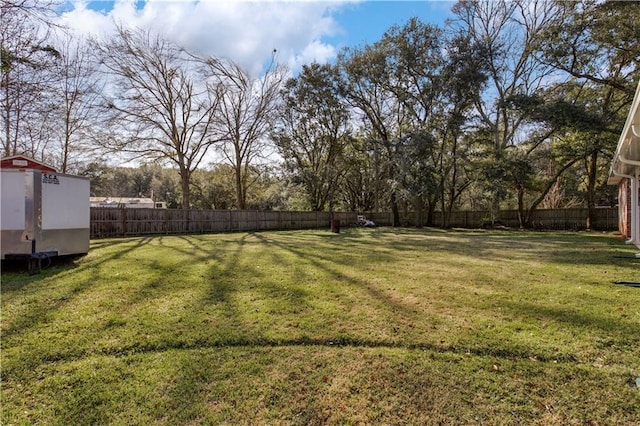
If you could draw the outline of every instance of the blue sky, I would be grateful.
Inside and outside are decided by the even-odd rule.
[[[450,11],[454,1],[366,1],[358,4],[347,5],[332,16],[347,33],[340,37],[335,40],[350,46],[372,43],[379,40],[385,31],[395,24],[402,25],[412,17],[417,16],[424,22],[442,26],[446,18],[450,16]]]
[[[195,53],[229,58],[250,70],[259,71],[274,49],[278,50],[278,60],[285,63],[295,72],[305,63],[332,61],[343,47],[374,43],[394,24],[402,25],[415,15],[425,22],[441,25],[450,14],[453,1],[288,1],[146,0],[126,0],[104,1],[68,0],[60,14],[60,22],[81,34],[110,35],[116,22],[124,26],[149,28]]]

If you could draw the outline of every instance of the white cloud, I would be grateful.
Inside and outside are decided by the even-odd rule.
[[[305,64],[309,64],[313,62],[322,63],[327,62],[336,57],[336,47],[328,44],[323,43],[317,40],[315,40],[310,43],[299,53],[293,52],[288,63],[289,69],[300,69]]]
[[[73,9],[60,15],[59,22],[62,25],[70,28],[76,32],[83,35],[94,35],[108,33],[112,30],[113,25],[108,16],[96,11],[87,8],[86,2],[79,1],[74,3]]]
[[[279,59],[295,69],[309,61],[325,62],[334,58],[336,54],[336,48],[320,41],[324,36],[329,37],[341,31],[331,14],[343,6],[344,2],[262,1],[251,2],[243,1],[176,1],[148,0],[141,5],[132,0],[117,0],[109,5],[109,10],[96,11],[89,7],[85,1],[76,1],[59,17],[62,23],[83,34],[103,35],[112,33],[115,22],[126,26],[150,28],[197,54],[224,57],[235,61],[252,71],[258,72],[270,57],[273,49],[277,49]]]

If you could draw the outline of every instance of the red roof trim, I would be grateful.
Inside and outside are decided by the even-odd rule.
[[[46,164],[25,156],[15,156],[5,157],[0,160],[0,169],[30,169],[41,170],[41,171],[57,173],[57,170],[53,167]]]

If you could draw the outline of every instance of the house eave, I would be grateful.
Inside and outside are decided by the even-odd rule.
[[[636,90],[634,98],[626,121],[622,131],[612,163],[609,175],[608,183],[614,185],[618,184],[622,178],[636,176],[640,176],[640,83]]]

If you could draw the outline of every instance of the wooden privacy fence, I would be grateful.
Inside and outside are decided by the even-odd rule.
[[[540,209],[533,212],[530,221],[530,228],[535,229],[558,230],[582,230],[587,229],[588,213],[588,208],[571,208],[569,209]],[[518,210],[504,210],[497,213],[493,220],[489,211],[460,211],[451,213],[450,227],[473,228],[487,227],[493,224],[515,228],[519,228]],[[590,225],[591,229],[606,231],[618,231],[618,207],[611,208],[596,208],[595,217]],[[434,225],[442,224],[442,217],[440,212],[436,212],[434,216]]]
[[[152,209],[124,208],[105,208],[91,207],[91,238],[163,234],[189,234],[243,231],[280,230],[322,228],[331,226],[329,212],[258,211],[212,210]],[[340,220],[342,225],[355,224],[357,220],[357,213],[334,213],[334,219]]]
[[[119,208],[106,208],[92,207],[91,212],[91,238],[99,238],[144,235],[212,233],[242,231],[283,230],[330,228],[330,212],[272,211],[198,210]],[[532,224],[533,228],[560,230],[580,230],[586,228],[588,209],[563,209],[561,210],[539,210],[533,213]],[[485,226],[491,222],[489,212],[460,211],[452,214],[451,227],[476,228]],[[597,209],[597,217],[592,226],[594,230],[618,230],[618,208]],[[511,227],[519,227],[516,211],[501,211],[495,220],[498,224]],[[358,213],[352,212],[334,212],[334,219],[339,220],[342,226],[356,225]],[[381,226],[388,226],[392,224],[392,217],[390,213],[366,213],[365,216]],[[402,225],[414,226],[413,214],[408,213],[403,216]],[[437,212],[433,223],[438,226],[441,218]]]

